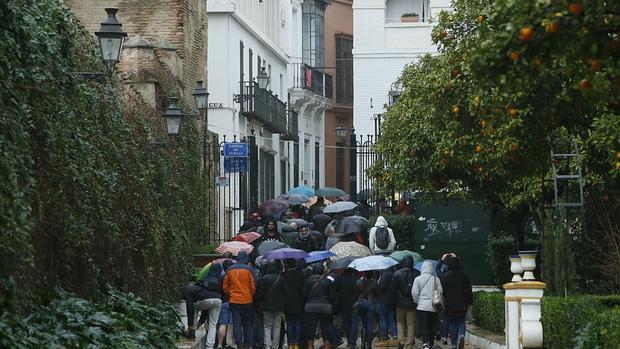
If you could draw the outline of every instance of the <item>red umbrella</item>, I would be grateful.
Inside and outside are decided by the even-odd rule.
[[[233,240],[235,241],[239,241],[248,243],[248,244],[252,242],[261,237],[261,235],[255,232],[245,232],[247,233],[242,233],[235,236]]]
[[[216,248],[216,251],[220,253],[231,252],[232,254],[236,256],[240,251],[244,251],[248,253],[252,251],[254,247],[251,245],[245,242],[237,241],[228,241],[230,242],[225,242]]]

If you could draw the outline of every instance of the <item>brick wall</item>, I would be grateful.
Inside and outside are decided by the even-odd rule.
[[[99,30],[101,22],[106,19],[105,7],[115,7],[119,8],[117,16],[129,38],[138,35],[144,38],[155,46],[172,46],[182,60],[182,69],[175,67],[170,67],[182,82],[181,91],[186,98],[190,98],[196,80],[206,80],[207,34],[207,14],[204,0],[64,0],[65,5],[79,18],[81,23],[91,34]],[[122,59],[132,59],[124,54]],[[131,62],[129,66],[136,67],[135,62]]]

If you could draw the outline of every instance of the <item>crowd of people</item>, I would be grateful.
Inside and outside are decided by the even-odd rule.
[[[430,261],[423,261],[420,270],[415,269],[413,257],[405,255],[398,265],[386,269],[361,272],[347,267],[335,267],[335,261],[329,258],[308,264],[302,259],[284,259],[266,260],[257,256],[255,248],[250,254],[240,250],[236,257],[227,252],[222,264],[212,264],[207,273],[184,289],[183,294],[187,306],[188,337],[192,338],[196,329],[204,325],[206,330],[206,348],[253,348],[276,349],[285,345],[293,349],[312,349],[316,338],[322,337],[323,349],[329,349],[341,346],[354,348],[388,347],[411,348],[418,337],[424,348],[432,348],[437,334],[450,339],[451,348],[463,348],[465,329],[465,316],[473,301],[469,277],[461,270],[459,258],[452,253],[444,254],[435,265]],[[335,237],[339,241],[354,241],[368,246],[374,254],[389,255],[397,246],[393,233],[384,217],[379,216],[373,228],[347,234],[335,234],[337,223],[342,218],[325,215],[322,211],[323,206],[296,217],[296,235],[288,240],[290,246],[307,252],[328,250]],[[252,243],[257,246],[267,241],[285,241],[279,228],[280,221],[272,217],[263,218],[254,214],[242,229],[258,231],[261,237]],[[433,303],[434,292],[441,292],[445,300],[441,315]],[[310,224],[303,224],[301,217],[309,219]]]

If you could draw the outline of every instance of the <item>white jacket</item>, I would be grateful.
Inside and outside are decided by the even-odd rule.
[[[421,268],[421,275],[415,278],[411,292],[414,302],[417,303],[417,310],[436,312],[432,304],[433,294],[434,289],[437,288],[443,293],[441,283],[439,278],[433,275],[433,267],[431,261],[424,261]]]
[[[396,245],[396,241],[393,232],[391,228],[387,228],[390,240],[387,249],[381,249],[376,246],[376,231],[379,226],[388,227],[388,222],[383,216],[379,216],[374,226],[369,233],[369,246],[371,250],[374,254],[381,253],[389,252],[389,253],[393,252]]]

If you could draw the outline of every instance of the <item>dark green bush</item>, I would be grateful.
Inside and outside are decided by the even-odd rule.
[[[473,323],[477,326],[498,334],[504,334],[505,323],[504,300],[504,294],[500,292],[490,292],[480,291],[474,293],[474,304],[472,309]]]
[[[412,215],[384,215],[384,218],[388,221],[389,227],[393,230],[397,244],[398,249],[407,249],[413,251],[416,245],[415,242],[415,231],[416,217]],[[377,217],[370,217],[371,227],[374,226]]]
[[[573,341],[573,347],[577,349],[602,348],[618,348],[618,341],[620,337],[620,308],[612,308],[599,313],[596,317],[583,328],[579,330],[578,334]]]
[[[509,256],[517,254],[517,251],[513,237],[501,232],[489,237],[488,244],[487,258],[492,270],[496,285],[500,286],[510,281],[512,277],[510,270]],[[537,246],[537,241],[532,238],[526,238],[526,246]]]
[[[99,302],[92,302],[61,291],[49,304],[34,307],[26,318],[6,311],[0,318],[0,347],[5,348],[173,348],[177,337],[184,332],[177,313],[171,306],[165,303],[149,306],[140,298],[130,293],[125,293],[109,288]]]

